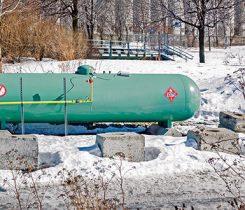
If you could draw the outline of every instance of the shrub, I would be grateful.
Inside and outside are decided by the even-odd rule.
[[[245,68],[239,68],[238,70],[234,71],[232,75],[228,74],[225,78],[226,85],[227,84],[233,86],[233,92],[239,91],[237,92],[240,92],[243,96],[244,101],[245,99]]]
[[[0,45],[3,49],[3,56],[13,60],[17,60],[21,57],[34,57],[38,60],[42,60],[42,58],[47,57],[59,60],[69,60],[73,59],[82,58],[86,56],[87,43],[82,33],[77,32],[76,34],[69,30],[61,26],[56,24],[55,21],[42,19],[38,11],[32,9],[28,11],[24,10],[15,12],[10,14],[3,17],[0,23]]]

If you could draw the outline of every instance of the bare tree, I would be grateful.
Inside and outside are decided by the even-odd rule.
[[[171,28],[171,25],[169,28],[168,20],[169,22],[169,18],[167,13],[166,13],[164,8],[162,8],[162,7],[159,0],[151,0],[150,3],[150,22],[148,23],[148,27],[156,29],[159,31],[164,32],[170,32]]]
[[[93,39],[94,37],[95,30],[97,26],[98,20],[99,18],[103,18],[107,15],[105,15],[108,11],[110,0],[53,0],[43,0],[42,6],[44,15],[55,18],[61,22],[69,23],[74,33],[78,32],[79,29],[83,30],[86,32],[88,39]]]
[[[66,19],[71,20],[71,27],[74,33],[75,33],[78,31],[79,25],[79,4],[80,0],[43,0],[42,3],[42,7],[43,15],[47,17],[51,17],[57,20],[57,22],[62,22],[60,21],[65,20],[66,22]]]
[[[81,11],[80,17],[81,21],[85,26],[88,38],[91,40],[94,38],[94,35],[98,22],[101,23],[102,21],[106,21],[107,19],[108,11],[110,0],[82,0]],[[101,21],[100,22],[97,20],[101,19]]]
[[[213,28],[227,16],[227,13],[231,12],[237,2],[229,0],[185,0],[181,1],[177,0],[171,0],[172,7],[170,9],[164,0],[160,0],[162,5],[166,12],[170,14],[173,18],[178,20],[185,24],[192,26],[198,30],[199,44],[199,59],[200,63],[205,63],[204,44],[205,32],[205,28]],[[219,15],[215,15],[216,19],[213,19],[214,16],[218,11]],[[183,3],[185,8],[183,10]]]
[[[114,12],[115,16],[114,23],[114,31],[119,41],[123,39],[123,36],[126,32],[126,39],[128,38],[129,32],[132,28],[133,14],[132,6],[133,8],[132,1],[133,0],[115,0],[114,3]]]
[[[143,0],[137,0],[133,1],[133,22],[134,32],[136,32],[144,34],[146,33],[150,22],[150,16],[149,9],[151,5],[149,5],[149,1]]]
[[[237,3],[235,7],[235,12],[234,16],[235,22],[234,20],[235,26],[234,31],[235,35],[241,36],[242,34],[243,36],[243,31],[245,24],[245,5],[244,1],[236,0],[233,1],[237,1]]]
[[[111,1],[111,2],[106,8],[106,12],[97,17],[97,23],[97,29],[96,27],[98,34],[99,32],[99,37],[101,40],[108,39],[108,38],[111,40],[115,34],[115,19],[114,12],[115,14],[114,5],[115,5],[113,1]]]

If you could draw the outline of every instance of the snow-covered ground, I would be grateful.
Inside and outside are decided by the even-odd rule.
[[[232,196],[226,191],[225,183],[220,180],[210,164],[210,158],[221,158],[218,154],[196,150],[194,142],[188,142],[186,137],[177,137],[151,136],[145,135],[146,140],[145,157],[146,161],[138,163],[122,162],[123,170],[132,169],[125,176],[126,204],[133,209],[137,207],[147,209],[159,207],[170,208],[177,204],[186,203],[200,209],[212,209]],[[93,66],[97,74],[105,71],[115,73],[122,71],[132,73],[149,73],[153,74],[160,73],[178,73],[186,75],[193,79],[199,86],[201,93],[201,107],[197,114],[191,119],[186,122],[175,123],[176,128],[185,133],[191,128],[195,127],[201,123],[215,128],[218,124],[218,112],[227,110],[231,111],[244,112],[245,108],[245,102],[241,93],[232,86],[225,84],[224,78],[239,68],[245,68],[245,46],[225,49],[214,49],[210,52],[206,51],[206,63],[201,65],[198,61],[198,52],[195,48],[190,51],[194,56],[193,60],[186,61],[176,57],[176,61],[99,60],[84,60],[65,62],[60,62],[47,60],[40,62],[30,60],[15,64],[5,64],[4,69],[5,73],[20,73],[41,72],[58,73],[63,72],[74,73],[78,65],[87,64]],[[39,151],[39,159],[41,166],[48,167],[32,173],[34,177],[39,177],[38,182],[42,187],[51,182],[54,186],[59,185],[60,181],[56,176],[64,167],[69,170],[76,169],[79,175],[89,171],[94,174],[98,174],[98,168],[95,163],[101,162],[100,168],[115,167],[119,161],[101,157],[100,151],[95,144],[95,135],[73,135],[65,137],[50,135],[36,135],[38,139]],[[32,133],[59,134],[63,132],[63,125],[30,125],[26,126],[28,132]],[[94,133],[113,131],[133,131],[140,132],[144,131],[144,127],[129,128],[125,127],[114,127],[110,126],[104,129],[99,127]],[[61,208],[60,200],[50,194],[58,191],[48,191],[45,201],[47,208]],[[9,185],[3,185],[7,192],[0,192],[0,208],[10,207]],[[238,167],[245,167],[243,157],[225,154],[221,154],[230,164],[235,160],[241,160]],[[76,134],[89,132],[82,126],[69,126],[70,133]],[[0,171],[0,187],[6,177],[11,182],[11,171]],[[222,160],[215,165],[220,169],[226,165]],[[243,181],[241,191],[245,194],[245,185]],[[20,128],[12,128],[16,132],[20,132]],[[239,142],[243,145],[243,133]]]

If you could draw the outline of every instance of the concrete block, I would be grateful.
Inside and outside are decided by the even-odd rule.
[[[5,137],[13,135],[7,130],[0,130],[0,138],[4,136]]]
[[[237,112],[220,112],[219,118],[220,120],[220,127],[222,127],[230,129],[236,132],[241,132],[245,133],[245,114],[235,113]]]
[[[36,170],[38,167],[38,145],[37,138],[33,135],[12,135],[9,133],[0,131],[0,169],[3,170]]]
[[[164,128],[156,124],[152,124],[152,125],[148,127],[146,132],[148,133],[146,134],[155,135],[160,135],[169,136],[178,137],[182,137],[182,134],[177,130],[173,128]]]
[[[229,153],[234,154],[240,154],[241,150],[239,144],[239,138],[238,134],[230,130],[223,128],[203,128],[201,129],[196,129],[188,131],[187,136],[187,140],[193,139],[197,142],[198,148],[199,150],[212,151]]]
[[[129,161],[133,162],[137,162],[144,161],[145,136],[136,133],[128,132],[112,132],[114,133],[97,134],[96,137],[96,142],[101,150],[103,158],[104,157],[112,157],[116,155],[118,155],[122,156]]]

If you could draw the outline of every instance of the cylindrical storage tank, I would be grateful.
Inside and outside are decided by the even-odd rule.
[[[200,104],[200,94],[199,89],[195,83],[188,77],[178,74],[98,74],[92,75],[91,72],[87,74],[76,74],[0,74],[0,121],[17,123],[21,121],[21,111],[24,110],[24,122],[39,122],[64,123],[64,106],[67,105],[67,118],[69,123],[92,122],[155,122],[178,121],[185,120],[193,116],[198,109]],[[66,91],[64,95],[64,88]]]

